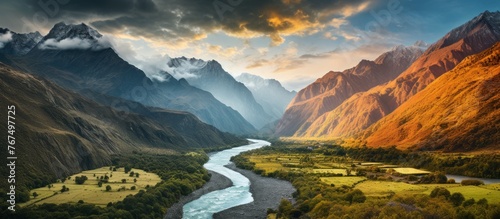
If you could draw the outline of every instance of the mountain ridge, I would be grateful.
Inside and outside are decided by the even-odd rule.
[[[214,60],[206,61],[200,59],[181,57],[179,58],[173,58],[169,60],[167,65],[174,74],[193,75],[190,77],[185,77],[189,84],[213,94],[215,98],[239,112],[244,118],[252,124],[255,128],[259,129],[268,123],[271,119],[271,117],[255,99],[252,92],[242,83],[238,82],[234,77],[224,70],[221,64]]]
[[[236,80],[244,84],[252,93],[256,100],[264,109],[268,114],[272,116],[272,120],[276,120],[280,119],[284,112],[291,99],[296,95],[296,91],[289,91],[284,88],[278,80],[272,79],[265,79],[259,76],[247,73],[243,73],[236,77],[235,78]]]
[[[157,153],[173,153],[191,148],[196,148],[229,145],[244,142],[245,140],[226,133],[222,133],[213,127],[203,123],[187,112],[178,112],[147,108],[140,106],[133,108],[146,110],[153,114],[147,117],[132,111],[124,112],[99,104],[88,98],[64,89],[52,82],[37,76],[16,70],[0,62],[0,102],[16,106],[16,141],[18,146],[16,150],[20,160],[25,160],[19,167],[19,179],[32,186],[41,181],[48,183],[53,181],[57,178],[85,170],[111,164],[111,159],[110,155],[137,151]],[[180,124],[184,119],[207,136],[201,137],[189,130],[192,126]],[[7,126],[0,126],[1,136],[7,138]],[[129,101],[120,100],[122,104],[134,104]],[[7,157],[7,150],[2,150],[1,155]],[[27,173],[41,173],[34,176]],[[102,100],[109,101],[108,97]]]
[[[380,85],[350,98],[333,110],[323,115],[314,121],[310,128],[299,136],[332,137],[344,137],[353,135],[365,129],[393,111],[403,103],[417,93],[422,90],[440,76],[453,68],[463,59],[467,56],[480,52],[490,47],[497,42],[500,38],[499,32],[492,30],[489,25],[490,21],[485,21],[485,17],[496,22],[500,19],[500,12],[493,13],[486,11],[470,21],[454,29],[428,48],[425,53],[396,78],[383,85]],[[472,31],[464,33],[456,30],[470,30]],[[450,37],[455,35],[460,37]]]
[[[500,131],[500,114],[498,110],[500,106],[500,51],[500,43],[496,43],[494,46],[478,54],[472,55],[464,59],[452,70],[444,74],[433,82],[427,88],[416,94],[390,114],[371,126],[361,134],[361,138],[365,139],[367,146],[382,146],[397,145],[402,148],[413,147],[419,149],[454,151],[464,151],[478,150],[498,147],[500,143],[499,135]]]
[[[0,60],[22,70],[40,75],[51,80],[64,87],[77,91],[88,89],[111,96],[128,99],[148,105],[191,112],[203,121],[225,131],[237,134],[248,134],[256,131],[238,112],[228,107],[217,100],[210,93],[191,86],[187,83],[173,79],[166,81],[157,81],[149,79],[144,72],[120,58],[112,48],[106,47],[105,41],[95,38],[103,35],[84,24],[74,25],[67,25],[59,22],[29,53],[23,56],[15,56],[3,55]],[[74,38],[74,36],[83,36],[84,39]],[[45,46],[47,42],[51,42],[49,47]]]
[[[382,54],[374,61],[362,60],[355,66],[342,72],[331,71],[308,86],[297,93],[297,94],[288,106],[285,113],[277,126],[276,135],[283,136],[301,135],[318,118],[322,115],[334,109],[356,93],[367,90],[375,86],[388,81],[394,78],[407,68],[412,62],[422,54],[421,48],[417,46],[410,46],[408,47],[396,47],[389,51]]]

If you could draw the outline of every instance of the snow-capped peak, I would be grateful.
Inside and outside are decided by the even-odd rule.
[[[83,23],[79,24],[68,24],[68,25],[63,22],[62,22],[55,24],[55,25],[45,37],[45,39],[54,39],[58,41],[69,38],[76,38],[93,40],[97,40],[97,39],[102,37],[102,35],[94,29],[90,27]]]
[[[87,50],[85,49],[99,50],[112,47],[109,41],[102,36],[99,32],[83,23],[79,24],[65,24],[64,21],[56,24],[44,38],[43,38],[38,47],[40,49],[54,49],[58,50],[73,49],[80,49]]]
[[[24,34],[16,33],[5,28],[0,28],[0,49],[3,49],[2,53],[6,53],[16,55],[25,55],[42,39],[42,35],[38,31]]]
[[[415,60],[423,53],[423,49],[426,49],[419,46],[414,46],[417,45],[422,45],[423,42],[417,41],[414,45],[410,46],[399,45],[394,47],[393,49],[381,55],[376,59],[373,61],[378,64],[389,63],[391,63],[396,64],[400,62],[403,62],[411,60]]]

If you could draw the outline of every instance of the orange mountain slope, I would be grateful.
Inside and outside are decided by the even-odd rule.
[[[426,50],[423,55],[414,62],[411,66],[395,79],[386,84],[375,87],[365,92],[356,94],[331,111],[324,114],[314,121],[306,131],[302,132],[296,132],[294,136],[312,137],[326,136],[330,137],[349,136],[360,132],[376,122],[393,111],[410,98],[423,89],[444,73],[452,69],[467,56],[480,52],[490,47],[500,40],[500,12],[490,12],[486,11],[467,23],[453,30]]]
[[[368,146],[383,146],[396,145],[402,148],[413,146],[428,149],[443,149],[447,151],[467,151],[481,149],[500,149],[500,42],[481,53],[467,57],[459,65],[436,80],[425,89],[412,97],[392,113],[382,119],[372,126],[363,134]]]
[[[415,45],[410,47],[398,46],[390,51],[386,52],[381,55],[374,61],[363,60],[355,67],[339,72],[335,72],[331,71],[308,86],[300,91],[291,102],[277,126],[276,134],[282,136],[289,136],[298,131],[306,130],[313,121],[323,114],[334,109],[354,94],[358,92],[365,91],[380,84],[388,82],[396,77],[413,63],[423,52],[419,46]]]

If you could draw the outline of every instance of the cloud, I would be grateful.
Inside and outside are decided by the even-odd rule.
[[[295,35],[310,35],[322,30],[328,22],[339,22],[334,17],[353,15],[367,9],[369,4],[361,0],[344,1],[318,0],[313,3],[303,0],[263,0],[229,1],[217,0],[213,1],[199,0],[166,0],[162,1],[144,0],[73,0],[57,8],[58,12],[53,16],[49,16],[46,26],[53,21],[64,20],[68,22],[88,22],[103,33],[124,34],[136,39],[145,39],[149,41],[166,45],[188,47],[191,42],[206,38],[208,34],[218,31],[222,31],[231,36],[245,39],[265,36],[271,39],[271,46],[277,46],[286,42],[285,37]],[[39,0],[18,0],[20,1],[0,3],[6,8],[13,8],[28,17],[32,17],[36,8],[40,9]],[[214,7],[214,3],[219,6],[223,5],[223,9]]]
[[[59,41],[55,39],[49,39],[40,44],[38,48],[41,49],[64,50],[73,49],[79,49],[84,50],[91,49],[95,51],[113,47],[107,37],[102,37],[95,40],[76,38],[66,38]]]
[[[248,65],[245,67],[248,69],[256,68],[265,66],[271,63],[271,61],[264,59],[256,59],[258,60],[254,60]]]
[[[0,49],[2,49],[5,45],[7,43],[11,41],[12,39],[12,32],[8,31],[6,33],[2,34],[0,34]]]
[[[239,49],[236,47],[223,48],[222,46],[218,45],[208,45],[208,50],[212,53],[219,56],[226,57],[232,57],[238,54],[241,54],[241,50],[237,50]]]
[[[271,66],[274,68],[273,73],[285,72],[290,70],[299,68],[308,61],[297,56],[298,51],[297,44],[293,42],[289,42],[279,55],[275,55],[268,59],[261,58],[257,58],[253,60],[250,60],[250,64],[246,65],[246,69],[261,68],[259,67]]]

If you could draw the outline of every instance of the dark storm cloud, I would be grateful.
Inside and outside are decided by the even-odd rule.
[[[247,37],[258,35],[266,35],[278,44],[283,41],[282,36],[286,35],[307,33],[312,30],[320,28],[334,16],[339,16],[350,7],[355,7],[363,2],[362,0],[341,1],[327,0],[308,1],[304,0],[204,0],[158,0],[154,1],[148,0],[67,0],[68,4],[59,4],[59,10],[56,16],[49,16],[50,21],[88,21],[102,32],[128,34],[133,36],[170,42],[174,42],[178,40],[190,40],[203,37],[203,33],[209,33],[215,30],[223,30],[236,36]],[[57,0],[22,0],[5,2],[0,4],[15,8],[24,14],[28,14],[41,9],[39,1],[46,5]]]

